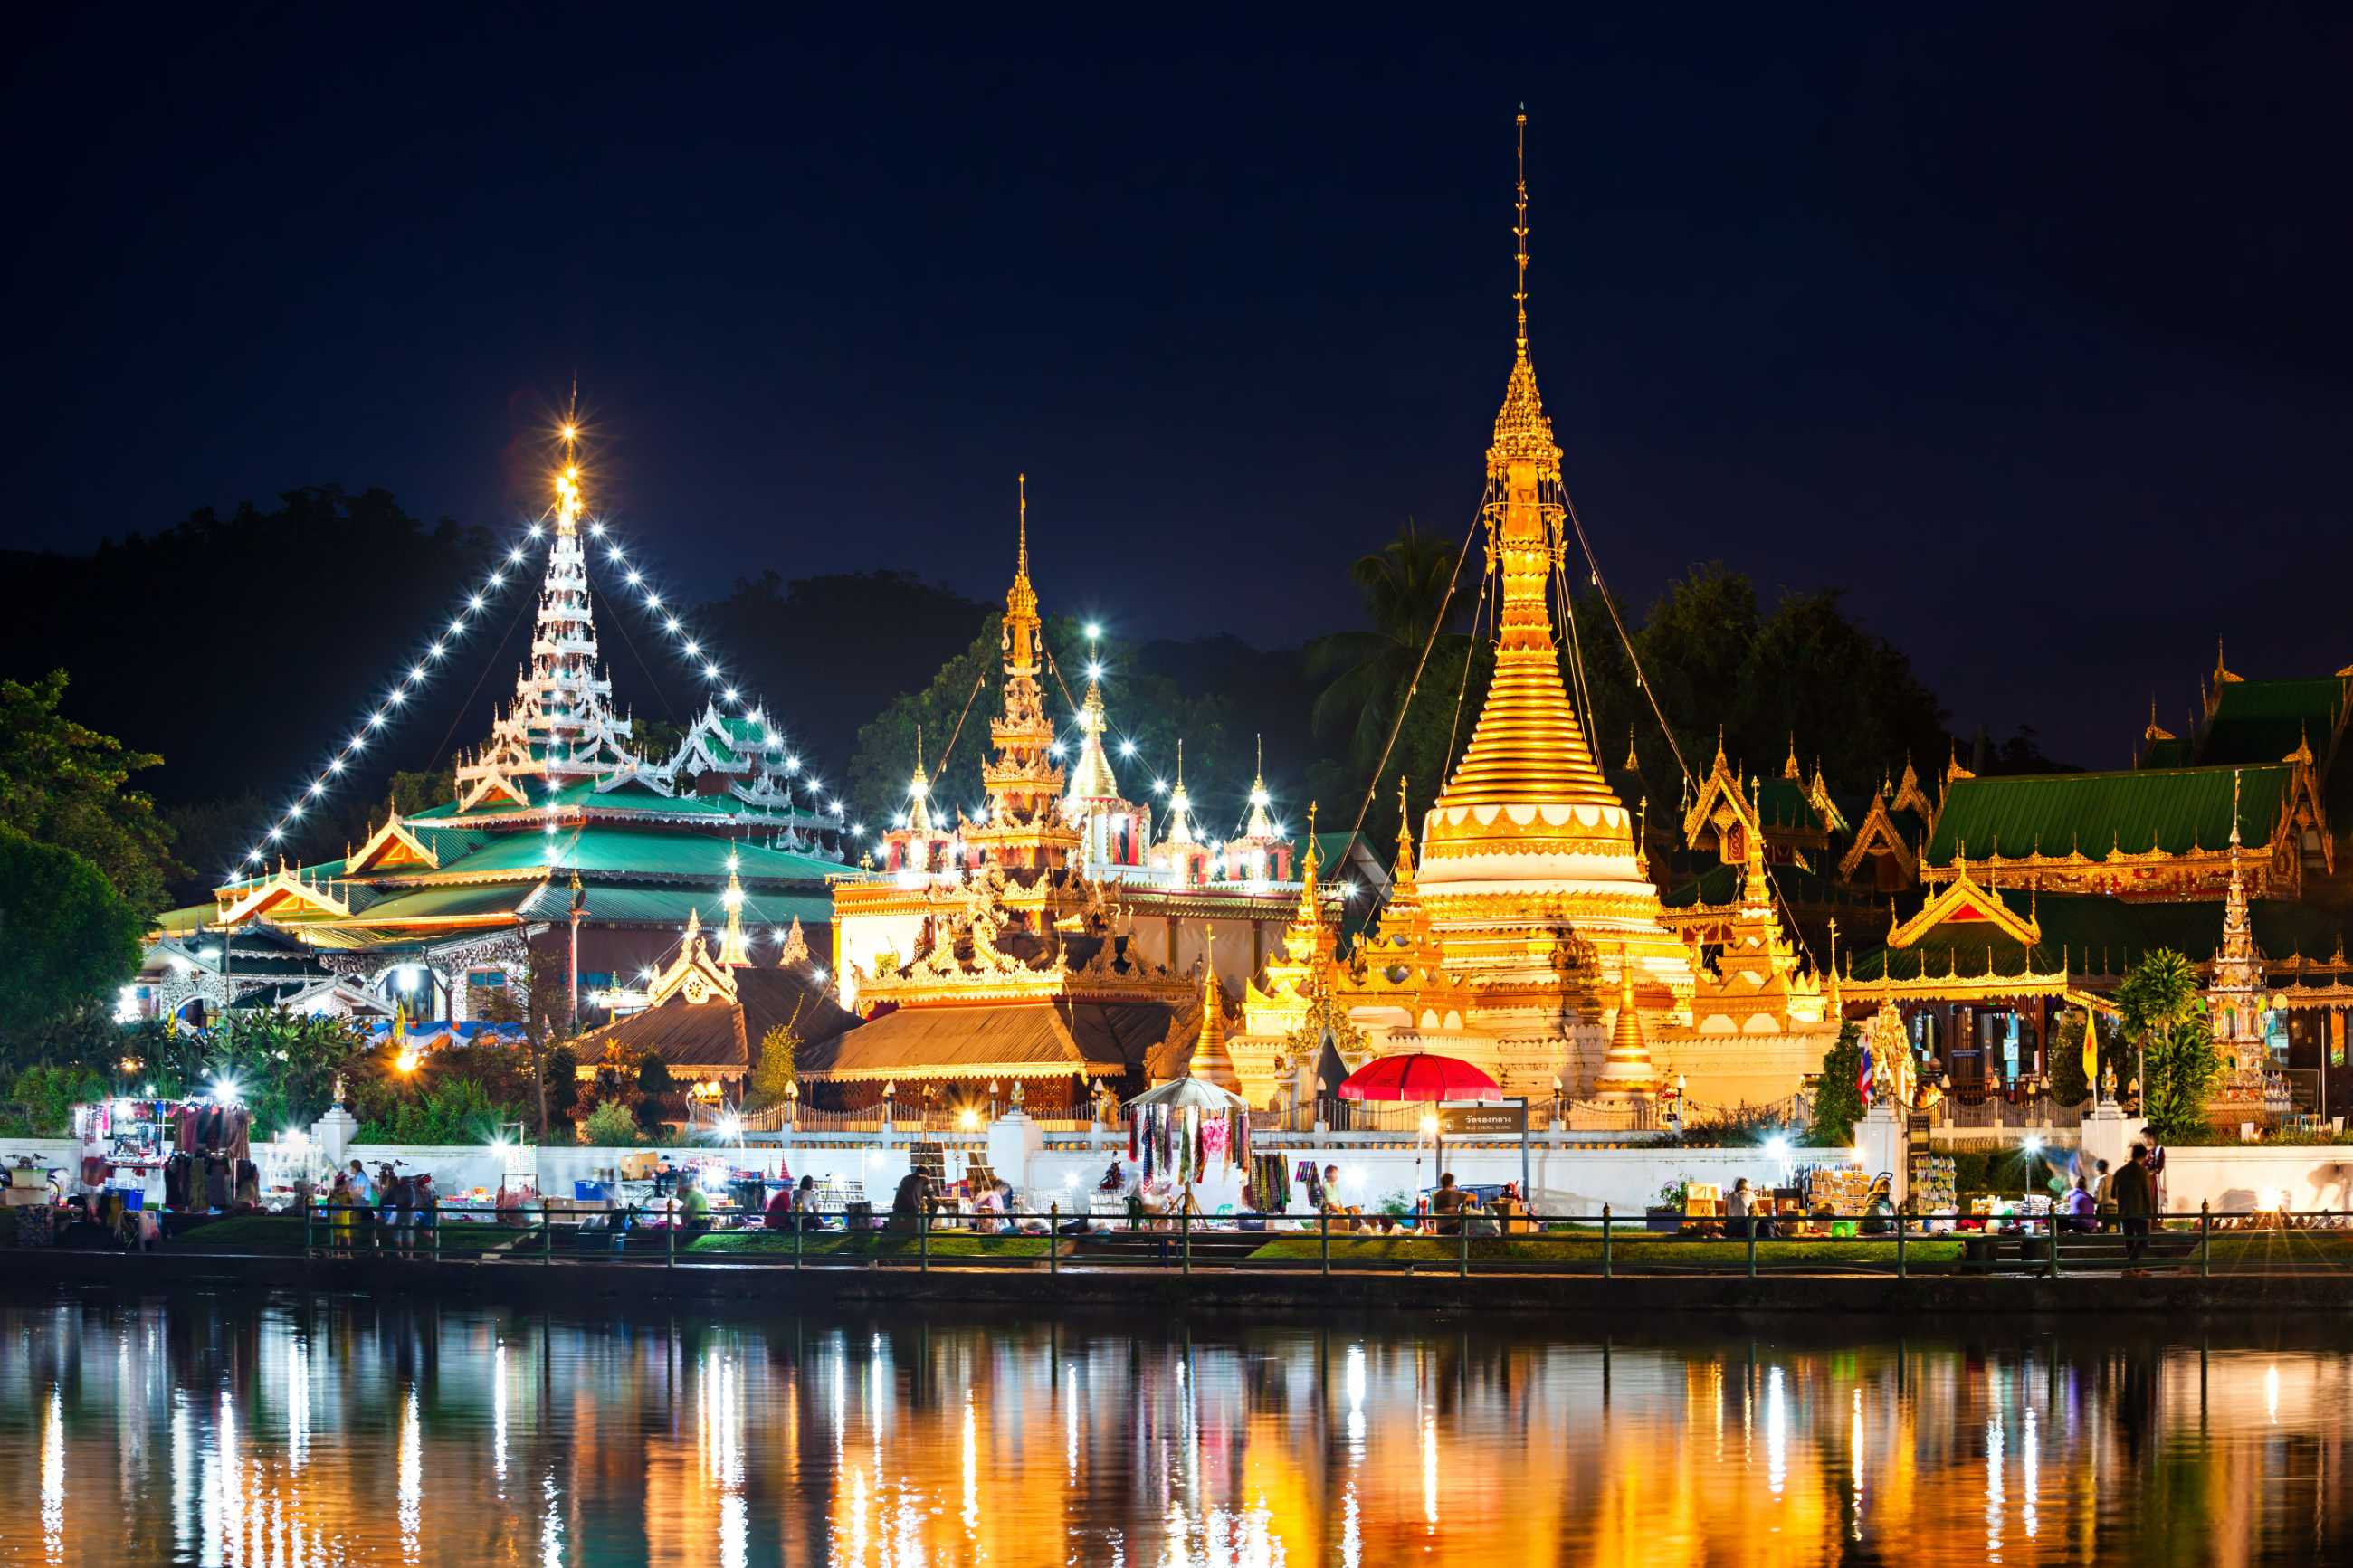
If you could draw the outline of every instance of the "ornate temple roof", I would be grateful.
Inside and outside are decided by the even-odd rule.
[[[2178,855],[2224,850],[2232,831],[2233,778],[2242,781],[2241,821],[2249,844],[2270,845],[2296,786],[2295,767],[2274,763],[2264,766],[2131,770],[1956,779],[1946,795],[1924,862],[1934,870],[1967,860],[2080,855],[2095,863],[2118,853]]]

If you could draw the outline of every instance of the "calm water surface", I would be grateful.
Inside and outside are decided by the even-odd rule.
[[[2353,1556],[2345,1484],[2353,1331],[2218,1330],[2207,1340],[2002,1324],[1919,1327],[1673,1325],[1667,1331],[1458,1325],[1303,1326],[702,1315],[568,1318],[502,1309],[188,1295],[37,1299],[0,1305],[0,1563],[1127,1564],[1700,1563],[2327,1562]]]

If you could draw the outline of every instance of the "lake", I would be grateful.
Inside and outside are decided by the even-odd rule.
[[[2206,1339],[2149,1325],[1887,1322],[1703,1319],[1618,1326],[1384,1318],[1339,1323],[893,1317],[855,1321],[729,1312],[569,1317],[467,1304],[193,1293],[0,1298],[0,1563],[892,1564],[1736,1563],[2324,1561],[2353,1554],[2344,1471],[2353,1393],[2353,1330],[2219,1324]]]

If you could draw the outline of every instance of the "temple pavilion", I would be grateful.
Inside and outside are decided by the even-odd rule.
[[[2344,946],[2348,889],[2329,806],[2345,786],[2337,765],[2353,702],[2353,669],[2320,679],[2250,681],[2228,668],[2219,653],[2187,739],[2150,720],[2134,769],[1979,778],[1952,763],[1937,802],[1915,822],[1919,907],[1894,922],[1884,945],[1856,952],[1841,978],[1847,1013],[1884,1018],[1961,1093],[2014,1088],[2049,1075],[2051,1045],[2068,1007],[2098,1010],[2138,960],[2158,948],[2182,952],[2204,972],[2218,1037],[2236,1074],[2221,1099],[2232,1120],[2269,1120],[2283,1109],[2335,1116],[2353,1107],[2343,1070],[2353,971]]]
[[[493,715],[488,738],[456,759],[454,797],[424,811],[389,815],[337,858],[300,864],[285,861],[220,884],[211,903],[169,912],[159,923],[145,1011],[185,1016],[227,996],[342,1013],[385,1012],[403,1003],[412,1017],[467,1021],[505,993],[512,1006],[525,1004],[533,974],[562,980],[560,1011],[588,1019],[645,1006],[653,976],[673,963],[689,924],[742,927],[749,952],[775,958],[799,930],[823,947],[831,911],[826,879],[842,871],[840,815],[824,811],[783,736],[756,706],[729,714],[708,703],[668,757],[649,757],[636,746],[631,718],[615,709],[594,619],[583,534],[586,502],[569,435],[546,528],[547,554],[530,647],[510,704]]]

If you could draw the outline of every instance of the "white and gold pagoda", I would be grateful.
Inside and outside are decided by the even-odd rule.
[[[992,754],[981,769],[987,805],[949,825],[918,758],[906,816],[884,837],[881,869],[840,878],[834,893],[833,958],[843,1000],[868,1021],[799,1064],[818,1100],[860,1105],[892,1086],[971,1102],[986,1083],[1025,1082],[1030,1108],[1076,1110],[1091,1102],[1096,1083],[1125,1094],[1181,1072],[1202,1039],[1223,1039],[1222,1018],[1203,1024],[1204,1000],[1238,996],[1293,915],[1293,888],[1262,880],[1231,885],[1199,880],[1200,856],[1152,853],[1147,812],[1123,800],[1103,742],[1107,730],[1100,666],[1090,665],[1076,768],[1065,778],[1041,684],[1046,663],[1038,595],[1029,575],[1025,480],[1022,486],[1016,569],[1003,619],[1003,716],[991,723]],[[1177,802],[1170,830],[1195,835],[1185,803]]]

